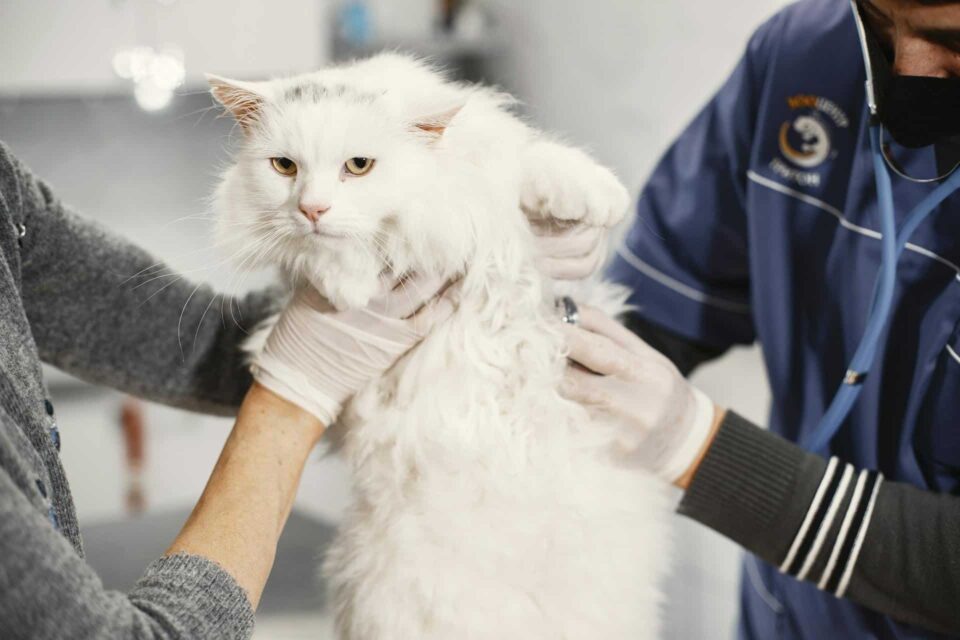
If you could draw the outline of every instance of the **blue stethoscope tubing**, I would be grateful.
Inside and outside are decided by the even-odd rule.
[[[844,379],[827,410],[805,444],[809,451],[823,452],[848,416],[863,387],[864,380],[874,362],[881,335],[889,318],[896,282],[898,261],[910,238],[919,226],[947,197],[960,188],[960,171],[954,171],[919,203],[911,211],[898,232],[896,228],[891,180],[881,148],[881,132],[879,123],[871,123],[869,129],[873,164],[881,223],[882,244],[881,265],[877,278],[870,312],[863,336],[851,360]]]

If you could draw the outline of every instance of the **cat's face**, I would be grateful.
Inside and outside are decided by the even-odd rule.
[[[413,115],[401,92],[379,87],[368,78],[353,84],[342,74],[325,77],[320,74],[263,83],[242,83],[212,78],[215,96],[231,111],[243,130],[243,144],[217,192],[221,234],[246,265],[278,264],[294,277],[307,279],[338,307],[362,306],[377,292],[381,271],[428,270],[451,276],[467,257],[471,234],[465,221],[454,219],[437,204],[436,178],[444,169],[438,161],[437,145],[458,108],[452,107],[438,113]]]

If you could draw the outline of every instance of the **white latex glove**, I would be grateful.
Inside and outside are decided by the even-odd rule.
[[[609,228],[584,224],[560,224],[548,221],[533,222],[531,227],[535,235],[538,257],[538,265],[545,274],[554,279],[565,280],[583,279],[595,272],[603,263],[606,256],[606,238],[609,232]]]
[[[400,284],[385,284],[385,292],[363,309],[337,311],[313,287],[306,287],[296,293],[277,321],[251,368],[255,379],[273,392],[313,414],[327,426],[333,424],[346,401],[372,379],[381,374],[424,337],[435,324],[449,317],[453,310],[456,286],[448,288],[443,295],[432,300],[445,284],[442,280],[415,277]]]
[[[619,426],[618,451],[628,463],[641,467],[670,482],[675,482],[687,472],[700,455],[712,431],[715,413],[714,403],[687,381],[670,361],[613,319],[593,307],[580,306],[577,325],[563,324],[571,363],[567,369],[561,392],[567,397],[582,404],[591,412],[613,421]]]

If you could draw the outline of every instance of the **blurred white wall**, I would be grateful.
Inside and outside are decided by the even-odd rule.
[[[182,52],[186,66],[186,87],[194,89],[205,85],[204,72],[241,77],[260,77],[272,73],[309,70],[324,62],[331,37],[326,25],[329,2],[325,0],[206,0],[192,2],[177,0],[4,0],[0,9],[0,95],[47,95],[121,93],[129,84],[116,75],[111,61],[118,50],[140,45],[160,49],[169,45]]]
[[[603,161],[615,169],[629,187],[638,188],[661,153],[732,70],[753,30],[788,0],[739,0],[735,2],[631,0],[486,0],[496,13],[507,45],[489,75],[522,99],[533,121],[591,149]]]

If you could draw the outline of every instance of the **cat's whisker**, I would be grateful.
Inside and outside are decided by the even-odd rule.
[[[119,285],[122,285],[139,276],[148,274],[146,272],[152,272],[158,269],[161,270],[167,267],[167,261],[159,261],[149,266],[144,268],[120,282]]]
[[[379,237],[378,232],[369,236],[374,248],[377,252],[380,259],[385,267],[389,267],[391,264],[389,249],[384,240]]]
[[[242,321],[242,311],[240,306],[240,302],[237,295],[225,295],[221,297],[220,310],[222,326],[226,327],[226,322],[224,308],[225,301],[233,322],[236,327],[245,334],[249,335],[246,329],[239,322],[233,312],[233,307],[236,306]],[[231,285],[235,279],[231,278],[230,285],[227,290],[237,290],[243,286],[243,281],[241,281],[236,289]]]
[[[247,333],[246,329],[239,323],[236,317],[233,312],[234,302],[240,317],[241,322],[243,320],[242,311],[239,302],[232,297],[228,304],[228,308],[230,312],[231,317],[234,323],[239,329],[245,333]]]
[[[233,259],[239,252],[244,250],[241,248],[234,256],[230,256],[212,264],[205,265],[191,269],[174,271],[171,267],[163,267],[171,272],[157,275],[153,274],[147,279],[131,288],[134,290],[156,280],[169,277],[178,276],[199,272],[208,271],[223,265]]]
[[[380,260],[384,266],[390,266],[391,262],[389,258],[389,250],[384,241],[379,238],[376,234],[370,236],[373,248],[377,250]],[[415,298],[406,286],[407,280],[403,277],[399,283],[401,289],[408,302],[413,302],[421,298],[423,294],[417,287],[414,292],[417,297]],[[361,243],[363,242],[358,238]]]
[[[185,354],[184,354],[181,336],[181,328],[184,314],[189,303],[198,290],[205,284],[201,282],[194,288],[186,300],[183,306],[178,320],[177,329],[178,344],[182,359],[185,360]]]
[[[165,284],[156,291],[151,294],[138,305],[138,309],[141,307],[154,297],[170,286],[182,280],[182,276],[178,276],[178,277]]]
[[[254,262],[274,248],[282,239],[283,233],[279,230],[275,230],[274,234],[267,240],[262,242],[260,251],[256,254],[252,254],[243,260],[245,261],[252,258]],[[232,276],[227,288],[233,290],[242,288],[245,280],[248,276],[242,269],[243,263],[242,261],[234,275]],[[238,300],[232,295],[228,304],[228,308],[235,326],[243,332],[248,333],[244,327],[239,322],[233,312],[234,302],[242,321],[242,311]],[[222,295],[220,308],[221,310],[221,321],[225,322],[224,318],[223,305],[224,298]],[[238,273],[240,276],[240,281],[234,287]]]
[[[224,327],[226,326],[225,317],[223,306],[226,300],[228,304],[228,308],[232,309],[233,304],[236,297],[236,294],[231,293],[228,297],[228,295],[221,296],[220,308],[221,322]],[[237,291],[233,286],[236,276],[234,272],[231,276],[226,288],[226,291]],[[235,325],[236,324],[237,328],[246,333],[246,331],[234,320]]]
[[[185,358],[181,337],[183,317],[190,302],[197,292],[205,283],[201,282],[194,288],[182,307],[177,326],[178,345],[181,353],[181,357]],[[215,293],[208,304],[200,318],[195,334],[194,343],[195,348],[199,333],[202,326],[203,318],[218,295],[223,295]],[[227,257],[213,265],[208,265],[205,269],[210,269],[233,260],[239,255],[249,249],[246,247],[242,247],[232,255]],[[187,273],[203,269],[193,269],[181,273]]]
[[[212,214],[206,213],[194,213],[196,214],[191,214],[167,221],[163,226],[167,226],[181,222],[189,220],[214,220],[215,218]]]
[[[153,275],[147,279],[140,283],[132,287],[132,290],[135,290],[152,282],[160,279],[172,277],[180,277],[182,273],[171,270],[169,273],[164,273],[157,275]]]
[[[378,262],[377,256],[371,251],[371,247],[368,246],[360,236],[358,233],[352,230],[347,230],[347,234],[349,238],[354,239],[361,248],[375,264]]]
[[[172,269],[169,265],[169,261],[175,261],[202,252],[209,252],[211,246],[207,246],[182,253],[167,260],[159,261],[142,269],[123,280],[118,284],[121,286],[141,276],[155,275],[160,271],[167,269]],[[212,245],[213,247],[222,246],[230,243],[219,241]]]
[[[219,111],[219,105],[215,104],[211,104],[211,105],[178,115],[173,121],[177,121],[188,118],[198,114],[200,115],[194,123],[195,126],[200,123],[205,115],[212,111]],[[201,91],[184,92],[179,95],[187,96],[196,95],[208,92],[205,90],[199,90]]]
[[[240,251],[246,251],[247,255],[241,260],[237,266],[237,270],[241,271],[246,267],[248,263],[255,264],[263,254],[262,247],[267,244],[273,245],[283,234],[282,230],[275,229],[272,234],[262,239],[259,239],[257,244],[250,247],[243,247]]]
[[[196,351],[196,346],[200,331],[202,327],[203,321],[206,314],[209,310],[213,303],[218,297],[222,298],[223,294],[215,292],[202,313],[196,329],[192,348]]]
[[[253,264],[257,262],[267,253],[275,247],[282,238],[282,232],[276,229],[273,234],[263,239],[255,247],[243,248],[248,253],[239,262],[228,286],[229,289],[234,289],[234,284],[239,275],[241,278],[241,282],[237,284],[238,289],[246,275],[245,269],[248,263]]]

